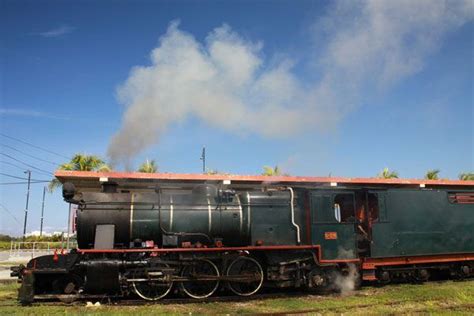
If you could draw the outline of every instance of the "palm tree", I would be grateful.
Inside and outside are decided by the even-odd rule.
[[[382,172],[381,172],[376,176],[379,178],[387,179],[398,178],[398,173],[395,171],[390,171],[389,168],[384,168]]]
[[[462,173],[459,175],[459,179],[463,181],[474,181],[474,173],[470,172],[465,172],[467,173]]]
[[[148,160],[148,159],[143,163],[142,163],[137,171],[139,172],[146,173],[156,173],[158,170],[155,160]]]
[[[279,167],[277,166],[273,167],[275,168],[268,166],[264,166],[262,175],[265,176],[277,176],[281,175],[281,171]]]
[[[215,175],[224,174],[220,172],[220,171],[213,169],[207,169],[205,174],[208,175]]]
[[[428,170],[425,175],[425,179],[430,180],[437,180],[439,179],[438,175],[440,171],[439,169],[431,169],[433,170]]]
[[[79,154],[75,154],[70,161],[59,166],[58,170],[79,171],[89,171],[110,172],[111,168],[106,164],[104,160],[97,156],[93,155]],[[48,185],[48,189],[51,193],[62,184],[55,178],[50,181]]]

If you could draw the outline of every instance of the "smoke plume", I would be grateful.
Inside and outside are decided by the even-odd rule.
[[[337,273],[334,282],[335,287],[341,294],[342,295],[347,295],[349,294],[356,289],[356,286],[359,281],[360,276],[357,267],[353,264],[349,264],[346,273],[342,274],[343,273]]]
[[[245,40],[227,25],[220,26],[210,32],[203,44],[199,42],[190,34],[180,29],[176,20],[170,24],[166,33],[160,38],[158,46],[150,53],[151,65],[134,67],[127,80],[118,89],[118,98],[126,107],[121,126],[109,143],[108,154],[113,162],[125,162],[155,143],[170,125],[194,117],[214,127],[237,134],[251,133],[267,137],[283,137],[309,129],[327,130],[333,127],[348,113],[358,106],[366,92],[375,88],[385,90],[401,80],[422,70],[427,57],[436,51],[446,33],[461,26],[473,18],[474,4],[471,0],[457,1],[432,0],[406,1],[372,1],[359,2],[337,1],[328,10],[329,14],[315,23],[308,33],[308,49],[315,46],[324,47],[322,55],[314,48],[313,60],[297,61],[288,56],[284,58],[264,57],[262,42]],[[301,78],[295,74],[294,67],[298,61],[302,65],[315,68],[318,79]]]

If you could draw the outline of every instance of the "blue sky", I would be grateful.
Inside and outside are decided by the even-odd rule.
[[[443,178],[457,178],[459,172],[474,171],[473,121],[474,87],[474,9],[471,1],[367,2],[281,1],[76,1],[2,1],[0,12],[0,128],[3,133],[67,156],[77,152],[93,153],[114,161],[116,169],[134,168],[146,158],[155,159],[163,172],[201,172],[200,149],[206,145],[208,168],[238,174],[259,174],[263,165],[280,165],[285,172],[296,175],[370,177],[389,166],[403,177],[421,178],[428,169],[439,168]],[[26,185],[0,186],[0,232],[21,234]],[[11,147],[53,163],[63,163],[64,158],[0,136],[1,152],[44,170],[53,171],[53,165],[16,152]],[[49,231],[64,228],[67,214],[59,191],[47,196],[45,225]],[[39,229],[42,183],[32,185],[28,231]],[[0,160],[1,173],[24,178],[21,164],[3,155]],[[49,175],[33,170],[33,179],[47,179]],[[1,183],[21,181],[2,175]],[[18,224],[5,208],[19,220]]]

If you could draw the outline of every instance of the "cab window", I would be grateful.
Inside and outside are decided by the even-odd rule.
[[[334,198],[334,214],[336,221],[343,223],[351,222],[355,222],[355,218],[354,199],[353,194],[337,194]]]
[[[377,194],[371,193],[369,193],[368,196],[368,204],[370,221],[373,222],[375,222],[379,220],[379,211],[378,198]]]

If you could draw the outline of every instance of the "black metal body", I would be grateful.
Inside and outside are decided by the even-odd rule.
[[[141,247],[144,242],[151,241],[159,247],[179,247],[185,242],[212,245],[217,240],[228,246],[245,246],[254,244],[256,240],[263,240],[267,245],[286,244],[296,244],[295,231],[291,224],[290,196],[287,191],[255,192],[244,192],[225,196],[221,191],[220,195],[214,187],[202,186],[195,189],[190,193],[181,194],[161,193],[120,193],[86,192],[81,194],[76,219],[78,246],[82,249],[94,249],[97,225],[114,225],[115,229],[113,248],[126,248]],[[296,206],[293,210],[299,222],[303,221],[302,209]]]

